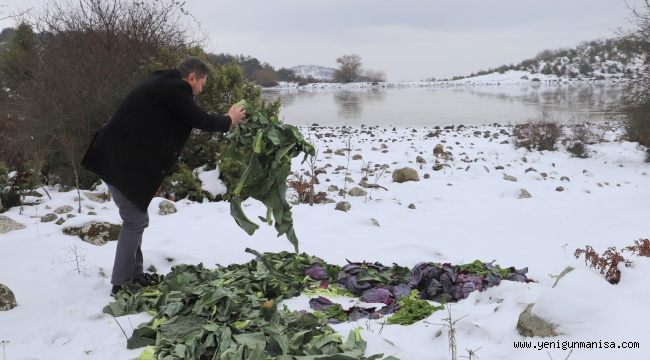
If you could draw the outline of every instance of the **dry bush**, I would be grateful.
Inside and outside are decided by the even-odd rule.
[[[622,251],[627,251],[631,252],[637,256],[650,257],[650,239],[640,239],[635,241],[635,244],[627,247]]]
[[[327,193],[321,192],[316,193],[313,186],[312,181],[307,181],[302,175],[296,176],[291,180],[288,181],[288,186],[296,192],[296,198],[299,203],[306,203],[308,204],[317,203],[317,204],[326,202],[327,197]]]
[[[94,131],[107,121],[127,91],[138,81],[146,76],[151,62],[158,63],[163,53],[181,52],[188,47],[186,26],[180,21],[186,12],[176,0],[163,0],[152,2],[132,2],[125,0],[81,0],[77,3],[51,2],[48,8],[31,20],[38,40],[27,48],[11,53],[8,59],[15,59],[16,55],[26,51],[38,55],[27,57],[33,60],[26,69],[27,77],[10,85],[11,96],[6,102],[10,115],[19,125],[6,124],[18,130],[11,136],[20,149],[47,162],[46,170],[65,184],[80,183],[85,187],[90,186],[97,177],[80,169],[79,163]]]
[[[605,275],[606,280],[611,284],[615,284],[619,283],[621,276],[620,270],[618,268],[619,263],[622,263],[627,267],[631,266],[631,261],[626,259],[617,251],[615,247],[610,247],[600,256],[591,246],[587,245],[584,249],[576,249],[574,255],[576,259],[583,255],[585,258],[585,264],[591,267],[599,270],[601,274]]]
[[[537,119],[528,123],[516,125],[513,130],[513,143],[515,147],[519,148],[523,147],[529,150],[542,150],[553,151],[557,149],[556,144],[559,138],[562,134],[562,129],[556,120],[550,118],[549,113],[542,113],[542,115]]]

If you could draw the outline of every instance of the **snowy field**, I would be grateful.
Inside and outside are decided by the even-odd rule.
[[[568,359],[650,359],[650,281],[650,259],[628,255],[634,266],[622,269],[621,283],[611,286],[602,275],[572,255],[576,249],[591,245],[600,253],[612,245],[620,249],[650,235],[650,164],[644,162],[645,152],[638,144],[620,141],[618,129],[600,133],[604,140],[588,147],[590,158],[574,158],[562,146],[555,152],[515,149],[511,142],[512,126],[483,126],[458,129],[404,128],[302,128],[303,133],[320,149],[315,167],[327,171],[318,176],[317,190],[326,192],[331,185],[350,190],[367,174],[369,181],[385,188],[366,189],[366,196],[340,196],[337,191],[327,192],[330,199],[350,202],[349,212],[335,210],[335,203],[292,207],[300,250],[335,264],[366,260],[411,267],[421,261],[460,263],[495,260],[500,266],[528,267],[531,283],[502,282],[499,286],[475,293],[451,306],[456,325],[459,356],[467,356],[466,349],[477,349],[478,359],[566,359],[569,349],[515,349],[514,341],[573,342],[638,342],[640,349],[604,348],[574,350]],[[27,227],[0,235],[0,283],[7,285],[16,295],[18,307],[0,314],[0,338],[4,360],[49,359],[137,359],[141,350],[126,350],[126,334],[149,317],[143,313],[115,319],[101,311],[111,300],[109,282],[116,242],[98,247],[62,233],[64,227],[84,224],[92,220],[121,223],[114,202],[99,203],[83,198],[82,213],[60,225],[40,222],[41,217],[66,204],[76,208],[76,191],[61,193],[50,187],[51,199],[44,195],[39,205],[11,209],[3,214]],[[292,251],[292,246],[284,237],[276,238],[275,229],[263,225],[251,238],[233,222],[226,202],[196,204],[185,200],[176,201],[177,213],[165,216],[158,215],[159,197],[150,204],[150,223],[143,240],[145,268],[152,265],[162,274],[178,263],[214,265],[247,262],[253,257],[243,250],[248,247],[261,251]],[[405,360],[449,360],[447,332],[440,324],[448,313],[439,311],[412,326],[383,325],[383,319],[334,325],[344,336],[357,325],[368,343],[367,354],[383,353]],[[530,303],[535,303],[533,313],[557,325],[558,337],[544,338],[523,338],[515,329],[520,312]],[[420,181],[393,183],[390,171],[406,166],[418,170]],[[252,220],[265,213],[261,204],[248,200],[243,208]],[[285,301],[291,309],[309,309],[307,295]],[[217,172],[202,174],[208,188],[218,189]],[[297,158],[292,169],[298,174],[311,170]],[[568,266],[575,267],[553,288],[556,276]],[[448,156],[434,157],[433,148],[441,143]],[[377,165],[388,168],[368,175],[363,169]],[[345,183],[346,170],[334,171],[345,167],[353,182]],[[351,144],[350,160],[346,151],[335,153]],[[519,198],[523,188],[533,197]],[[77,272],[75,248],[82,267]],[[336,299],[350,306],[350,299]],[[418,155],[427,163],[415,162]]]

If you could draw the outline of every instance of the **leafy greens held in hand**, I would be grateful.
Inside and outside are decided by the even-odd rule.
[[[275,221],[275,227],[279,236],[285,234],[298,253],[298,241],[294,231],[291,207],[286,200],[286,180],[290,172],[292,159],[301,153],[305,154],[303,162],[310,156],[315,156],[315,147],[304,139],[297,127],[281,123],[273,110],[272,106],[257,108],[242,101],[236,104],[245,107],[247,120],[238,124],[224,139],[219,165],[223,180],[228,190],[225,197],[230,203],[231,214],[239,226],[251,235],[260,227],[248,218],[241,207],[241,202],[250,196],[263,203],[267,209],[266,217],[258,217],[270,225]]]

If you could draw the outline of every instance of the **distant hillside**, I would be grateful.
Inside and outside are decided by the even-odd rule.
[[[333,80],[336,69],[315,65],[300,65],[289,68],[289,70],[293,71],[297,76],[304,78],[312,78],[317,80],[326,81],[331,81]]]
[[[559,79],[591,79],[595,80],[608,79],[629,79],[637,77],[640,70],[644,68],[646,60],[642,55],[633,52],[629,41],[620,39],[608,39],[585,42],[571,49],[544,50],[532,59],[525,60],[515,65],[505,65],[495,68],[480,71],[467,76],[456,76],[451,80],[459,80],[488,75],[523,72],[522,77],[534,78],[536,74],[546,79],[554,78]]]

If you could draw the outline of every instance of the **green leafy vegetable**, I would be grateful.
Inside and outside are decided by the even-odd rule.
[[[262,220],[270,224],[274,223],[279,236],[284,234],[293,245],[296,252],[298,252],[298,240],[295,234],[290,206],[286,199],[286,180],[290,172],[292,159],[304,152],[304,160],[310,155],[315,155],[315,147],[306,141],[298,129],[294,126],[281,123],[274,111],[273,106],[266,107],[263,103],[259,108],[241,101],[236,104],[245,107],[247,120],[240,123],[224,137],[219,164],[223,179],[228,191],[225,197],[230,203],[231,214],[239,226],[251,236],[259,227],[247,217],[241,208],[241,202],[250,197],[262,202],[267,208],[267,216]]]
[[[436,311],[444,309],[444,305],[434,306],[427,301],[419,298],[419,293],[417,290],[413,290],[409,296],[406,296],[399,300],[399,310],[387,319],[387,323],[392,324],[409,325],[426,318]]]

